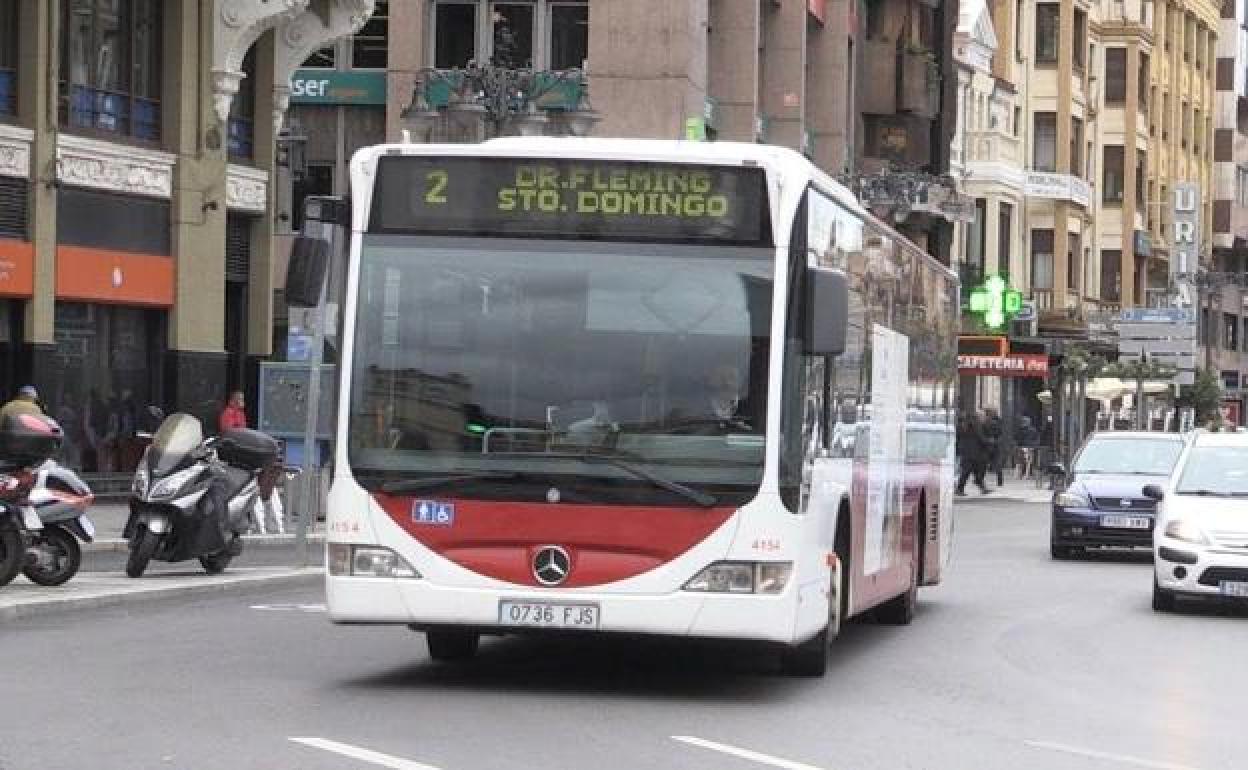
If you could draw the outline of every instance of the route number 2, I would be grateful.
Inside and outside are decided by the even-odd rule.
[[[443,204],[447,203],[445,191],[448,181],[448,173],[443,170],[434,170],[427,173],[426,178],[428,183],[428,187],[425,196],[426,203],[433,204]]]

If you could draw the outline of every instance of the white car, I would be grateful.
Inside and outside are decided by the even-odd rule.
[[[1239,600],[1248,603],[1248,433],[1193,433],[1164,486],[1154,484],[1144,487],[1144,495],[1160,501],[1154,531],[1154,576],[1153,609],[1160,612],[1171,611],[1180,597],[1201,597]]]

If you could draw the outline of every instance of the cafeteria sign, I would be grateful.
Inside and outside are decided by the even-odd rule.
[[[344,71],[313,69],[301,69],[296,71],[291,80],[291,103],[299,104],[350,105],[384,105],[386,101],[386,73],[381,71]]]
[[[1000,356],[980,355],[958,355],[958,374],[974,376],[978,375],[1008,377],[1046,378],[1048,373],[1048,356],[1044,354],[1022,354],[1013,353]]]

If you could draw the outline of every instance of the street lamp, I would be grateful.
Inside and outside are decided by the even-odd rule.
[[[578,70],[538,71],[479,64],[473,61],[466,68],[449,70],[426,69],[415,85],[411,104],[403,112],[403,118],[421,134],[429,135],[441,128],[448,131],[454,127],[460,135],[481,139],[512,134],[528,136],[571,134],[578,136],[586,135],[599,118],[588,102],[584,72]]]

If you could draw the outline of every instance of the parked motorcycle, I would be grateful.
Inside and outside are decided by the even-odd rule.
[[[141,577],[151,560],[174,562],[196,559],[209,574],[221,573],[242,550],[242,534],[249,527],[253,509],[263,493],[261,476],[276,465],[279,452],[277,441],[262,433],[247,429],[229,430],[214,438],[204,439],[201,422],[191,415],[180,413],[167,417],[152,438],[135,472],[130,503],[131,512],[122,535],[130,542],[126,573],[133,578]]]
[[[74,472],[51,459],[63,441],[63,433],[55,420],[37,415],[10,415],[0,426],[0,585],[9,583],[20,570],[33,582],[47,586],[61,585],[74,577],[82,563],[79,541],[90,542],[94,537],[94,528],[86,512],[94,497],[88,485]]]

